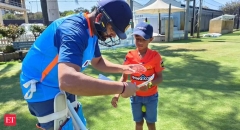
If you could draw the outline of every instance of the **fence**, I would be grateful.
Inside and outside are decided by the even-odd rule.
[[[6,26],[10,24],[15,24],[20,25],[26,22],[24,21],[26,20],[3,20],[3,24]],[[29,23],[43,23],[43,20],[28,20]]]
[[[110,39],[106,40],[106,43],[107,41],[109,45],[117,44],[117,45],[110,47],[109,47],[99,44],[100,49],[103,50],[108,50],[108,49],[110,50],[122,47],[125,47],[134,46],[133,41],[133,36],[130,34],[132,33],[131,29],[129,29],[126,31],[127,37],[127,39],[123,40],[118,40],[118,38],[113,38],[114,43],[112,43]],[[0,51],[4,49],[6,47],[4,46],[13,45],[11,41],[7,38],[3,37],[5,38],[0,38]],[[34,37],[30,37],[24,34],[24,35],[21,36],[14,41],[16,42],[33,41],[35,41],[35,38]],[[103,44],[102,40],[101,42],[100,40],[99,42]]]
[[[0,51],[4,49],[6,46],[11,45],[13,44],[8,40],[10,39],[3,37],[5,38],[0,38]]]
[[[13,45],[10,39],[5,37],[1,37],[3,38],[0,38],[0,51],[4,50],[6,46]],[[21,36],[15,40],[15,42],[19,42],[30,41],[35,41],[35,37],[29,36],[28,36],[24,34],[24,35]]]

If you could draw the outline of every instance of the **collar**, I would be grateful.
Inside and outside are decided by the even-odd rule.
[[[93,29],[91,27],[90,20],[88,16],[86,15],[89,13],[84,13],[84,17],[86,18],[89,30],[90,36],[93,37]]]
[[[141,59],[140,57],[140,53],[136,47],[136,53],[137,55],[136,56],[140,62],[144,62],[143,63],[147,61],[145,60],[148,60],[150,52],[150,49],[148,48],[145,54]]]

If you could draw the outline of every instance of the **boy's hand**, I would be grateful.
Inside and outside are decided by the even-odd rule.
[[[116,108],[117,107],[118,99],[120,98],[115,96],[113,97],[111,102],[112,106]]]
[[[142,73],[146,71],[146,69],[143,65],[139,64],[132,64],[128,65],[123,65],[123,73],[126,74],[138,73]]]
[[[143,91],[147,91],[149,87],[147,86],[149,85],[145,85],[141,87],[140,90]]]

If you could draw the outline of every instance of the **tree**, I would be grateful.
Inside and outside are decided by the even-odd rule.
[[[30,20],[36,19],[34,17],[34,13],[30,13],[32,12],[28,13],[27,13],[29,21]]]
[[[8,24],[10,25],[6,26],[1,25],[0,28],[0,33],[3,37],[7,37],[8,38],[12,40],[10,41],[14,42],[16,39],[17,38],[25,33],[25,29],[21,27],[18,26],[18,25]]]
[[[220,8],[224,13],[225,14],[234,14],[232,15],[238,14],[238,11],[240,7],[240,0],[234,0],[236,1],[233,0],[229,2],[228,2]]]
[[[44,26],[32,25],[30,28],[30,30],[33,34],[35,38],[36,41],[36,39],[40,34],[41,36],[41,33],[45,30],[46,26]]]
[[[75,13],[74,11],[70,10],[66,11],[60,13],[60,17],[64,17]]]
[[[43,19],[43,17],[42,12],[38,12],[34,13],[34,19],[41,20],[39,19]]]
[[[43,18],[42,12],[30,13],[32,12],[28,13],[27,13],[29,21],[30,20],[42,20]]]
[[[92,6],[91,8],[91,12],[92,12],[98,7],[96,6]]]
[[[85,12],[83,13],[88,12],[89,12],[89,10],[82,7],[78,7],[80,8],[74,9],[75,14],[76,13]]]
[[[6,13],[8,14],[3,15],[3,19],[6,20],[11,19],[12,20],[16,20],[17,18],[14,14],[10,13]]]

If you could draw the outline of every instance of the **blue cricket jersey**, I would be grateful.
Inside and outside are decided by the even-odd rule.
[[[58,63],[62,62],[66,62],[75,64],[81,67],[81,72],[85,69],[92,58],[101,56],[100,50],[98,44],[98,39],[96,35],[90,36],[89,26],[87,20],[84,15],[80,13],[58,19],[51,23],[34,43],[28,52],[22,64],[22,72],[20,76],[20,82],[23,94],[24,96],[29,91],[30,87],[22,85],[31,80],[36,80],[36,90],[31,98],[32,99],[25,99],[29,102],[36,102],[49,100],[54,98],[56,94],[60,91],[58,83],[58,69],[57,65],[54,66],[44,79],[45,80],[41,81],[42,74],[48,65],[52,62],[54,58],[58,55]]]

